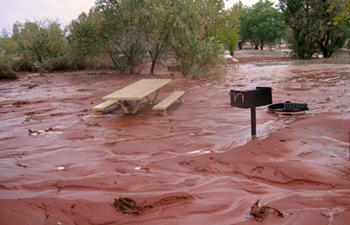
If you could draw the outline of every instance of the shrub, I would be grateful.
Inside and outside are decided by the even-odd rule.
[[[54,71],[66,71],[71,70],[71,66],[70,62],[66,56],[60,56],[60,57],[49,59],[44,61],[41,65],[41,69],[45,69],[44,70],[49,72]]]
[[[196,39],[189,39],[187,43],[189,48],[181,48],[175,49],[175,53],[178,60],[180,64],[180,69],[182,73],[186,76],[193,78],[209,74],[211,69],[217,65],[221,63],[220,60],[219,55],[223,54],[224,50],[223,45],[213,38],[209,38],[208,40],[203,40],[199,41]]]
[[[0,61],[0,79],[16,79],[18,78],[15,72],[11,70],[10,66],[6,63],[2,61]]]
[[[65,71],[82,70],[87,69],[88,65],[84,59],[78,58],[72,58],[72,57],[68,55],[63,55],[65,56],[61,56],[44,61],[41,65],[41,70],[49,72],[56,71]]]
[[[88,68],[89,67],[88,64],[85,59],[79,58],[75,58],[71,60],[71,69],[74,70],[84,70]]]
[[[32,60],[28,58],[24,57],[20,58],[17,58],[13,60],[11,65],[13,70],[17,72],[21,71],[24,72],[33,72],[37,71],[37,68]]]

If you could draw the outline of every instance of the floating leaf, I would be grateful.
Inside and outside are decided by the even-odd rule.
[[[138,206],[136,202],[133,199],[125,197],[126,198],[123,198],[115,199],[113,206],[119,211],[122,213],[132,215],[137,215],[141,212],[142,208],[143,207]]]
[[[256,220],[260,220],[267,216],[268,214],[272,213],[280,217],[284,217],[285,215],[283,212],[275,208],[268,206],[259,206],[259,200],[257,200],[251,207],[250,215],[252,218]]]

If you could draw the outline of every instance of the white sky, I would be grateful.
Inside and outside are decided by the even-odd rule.
[[[7,30],[12,30],[12,25],[17,21],[23,23],[27,20],[31,21],[47,19],[57,19],[64,26],[69,24],[71,20],[76,19],[80,13],[84,11],[87,12],[94,4],[95,0],[0,0],[0,31],[5,28]]]
[[[12,25],[17,21],[23,23],[27,20],[32,21],[47,19],[57,20],[64,26],[68,25],[72,19],[76,19],[81,12],[87,12],[94,4],[95,0],[0,0],[0,31],[4,29],[11,31],[12,29]],[[249,6],[255,4],[259,0],[243,0],[243,4]],[[230,7],[239,0],[225,0],[227,7]]]

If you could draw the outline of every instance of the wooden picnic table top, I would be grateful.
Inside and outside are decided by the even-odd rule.
[[[133,100],[138,101],[146,97],[156,91],[170,82],[171,82],[171,79],[142,79],[138,81],[118,90],[112,93],[107,95],[102,98],[104,100],[119,100],[123,101],[128,100]]]

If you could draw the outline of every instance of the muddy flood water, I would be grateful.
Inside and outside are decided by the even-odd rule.
[[[167,116],[162,116],[152,110],[152,106],[144,100],[140,114],[134,115],[123,115],[120,109],[116,108],[107,114],[95,115],[91,107],[100,103],[103,96],[145,77],[121,75],[111,72],[77,72],[39,75],[35,74],[22,75],[18,81],[0,81],[0,225],[120,225],[124,224],[133,225],[147,224],[158,225],[186,224],[211,225],[251,224],[344,225],[349,224],[350,212],[350,171],[349,148],[350,116],[350,64],[324,60],[312,61],[280,61],[268,60],[227,67],[227,74],[217,79],[205,80],[190,80],[177,76],[162,74],[157,77],[172,77],[172,81],[161,90],[158,97],[162,98],[175,90],[182,90],[186,92],[183,103],[176,103],[170,108]],[[257,137],[252,139],[250,133],[250,110],[230,107],[230,90],[249,90],[258,86],[272,87],[273,103],[288,101],[308,103],[309,109],[304,116],[278,116],[268,111],[266,106],[257,107]],[[254,210],[262,215],[249,215]]]

